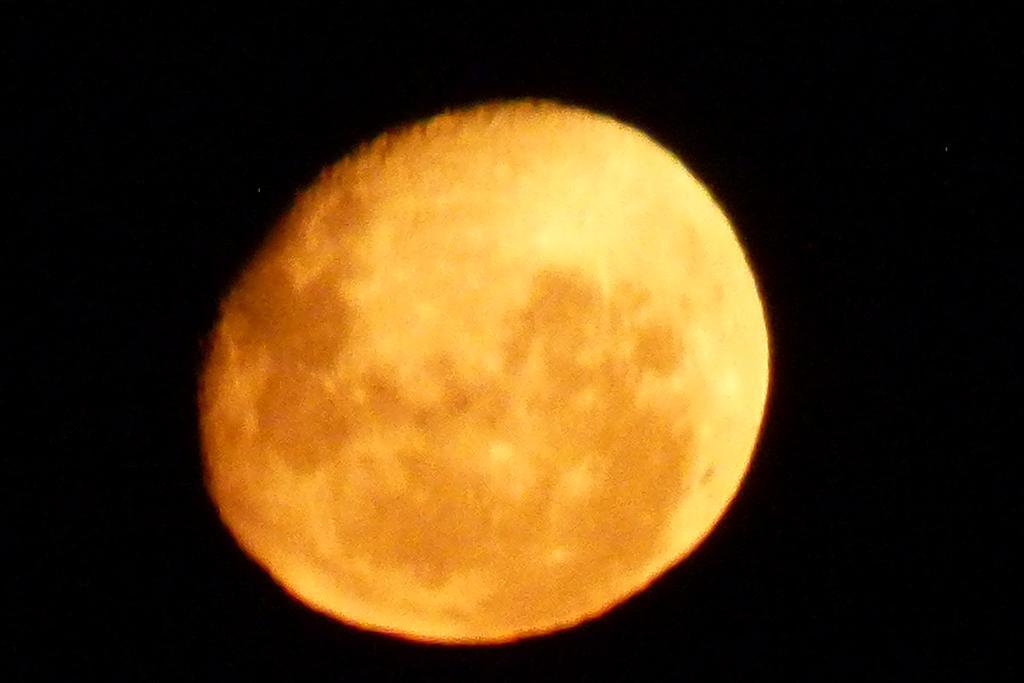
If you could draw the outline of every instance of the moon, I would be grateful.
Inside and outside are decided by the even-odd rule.
[[[550,101],[499,101],[450,112],[382,135],[325,170],[296,200],[226,295],[209,342],[198,391],[205,483],[224,524],[244,550],[296,599],[349,625],[420,642],[490,644],[547,634],[599,616],[638,592],[688,555],[719,521],[746,474],[760,429],[769,381],[769,336],[755,278],[731,223],[709,193],[679,159],[639,130],[608,116]]]

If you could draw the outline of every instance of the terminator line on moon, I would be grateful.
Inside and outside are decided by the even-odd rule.
[[[768,343],[763,310],[751,269],[724,213],[679,160],[644,134],[611,118],[553,102],[513,100],[454,111],[382,136],[325,171],[298,199],[224,299],[200,385],[200,418],[207,486],[225,524],[245,551],[299,600],[348,624],[417,640],[454,643],[495,643],[548,633],[599,615],[641,589],[692,551],[719,519],[741,483],[759,432],[768,384]]]

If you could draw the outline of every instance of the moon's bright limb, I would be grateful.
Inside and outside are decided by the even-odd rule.
[[[689,553],[714,526],[740,485],[759,431],[768,383],[768,345],[764,315],[753,276],[727,217],[678,159],[638,131],[607,117],[549,102],[519,101],[456,111],[381,137],[326,171],[297,201],[224,301],[201,384],[201,423],[208,487],[225,523],[244,549],[300,600],[347,623],[423,641],[489,643],[549,632],[597,615],[633,594]]]

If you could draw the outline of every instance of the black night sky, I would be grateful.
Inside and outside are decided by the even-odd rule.
[[[1016,678],[994,637],[1008,618],[1009,531],[990,532],[1020,520],[1019,496],[1005,493],[1009,454],[990,424],[1021,374],[1009,365],[1010,302],[1020,296],[1020,276],[1011,273],[1010,218],[1021,216],[1015,153],[1021,139],[1002,103],[1019,84],[996,16],[974,16],[937,3],[916,11],[852,12],[853,4],[770,4],[756,15],[688,9],[646,16],[628,12],[416,10],[297,9],[274,16],[204,8],[99,15],[94,9],[45,9],[19,15],[4,29],[5,109],[16,117],[4,155],[14,176],[4,255],[17,275],[7,298],[29,316],[6,329],[16,348],[7,357],[15,384],[4,458],[7,514],[5,622],[16,634],[3,645],[8,680],[694,680],[999,680]],[[554,636],[496,648],[436,648],[351,629],[309,610],[288,596],[236,547],[203,490],[194,399],[205,335],[216,319],[218,300],[267,230],[322,167],[387,128],[467,103],[521,96],[548,97],[610,114],[647,132],[684,159],[730,214],[758,276],[769,315],[774,375],[762,437],[745,485],[718,529],[688,561],[602,619]]]

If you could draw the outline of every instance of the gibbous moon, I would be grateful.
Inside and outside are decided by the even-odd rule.
[[[678,158],[639,131],[609,117],[548,101],[512,101],[453,111],[384,135],[329,168],[300,196],[223,300],[200,384],[200,418],[207,486],[225,524],[245,551],[297,599],[348,624],[409,639],[450,643],[497,643],[548,633],[594,618],[634,594],[689,554],[712,529],[739,488],[759,433],[768,385],[769,350],[764,313],[752,272],[726,215]]]

